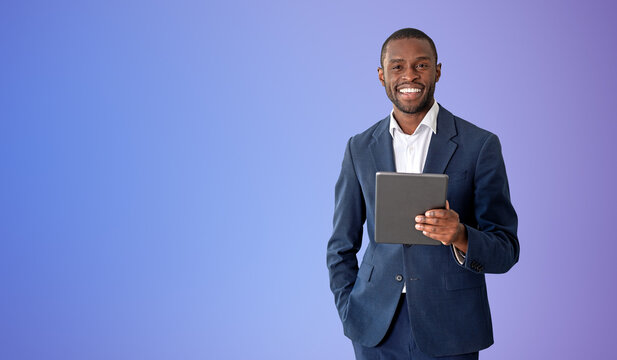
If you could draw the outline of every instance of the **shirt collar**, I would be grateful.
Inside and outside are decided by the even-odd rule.
[[[437,117],[439,110],[439,105],[435,99],[432,106],[429,110],[416,129],[414,133],[417,133],[419,129],[423,126],[430,128],[434,134],[436,134],[437,128]],[[390,114],[390,119],[389,132],[394,139],[395,130],[397,130],[403,134],[405,134],[400,127],[393,114],[393,109]]]

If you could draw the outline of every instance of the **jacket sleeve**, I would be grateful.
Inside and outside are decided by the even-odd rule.
[[[499,140],[496,135],[492,134],[487,137],[480,151],[477,160],[474,178],[474,209],[477,227],[466,226],[469,242],[465,262],[461,266],[478,273],[505,273],[519,260],[519,244],[517,236],[517,215],[511,203],[506,171]]]
[[[341,319],[345,320],[349,295],[356,280],[358,269],[357,253],[361,249],[363,226],[366,219],[366,208],[362,191],[354,166],[352,151],[352,137],[347,144],[340,174],[335,187],[335,204],[333,222],[333,232],[327,246],[327,265],[329,270],[330,286],[335,298],[335,302]]]

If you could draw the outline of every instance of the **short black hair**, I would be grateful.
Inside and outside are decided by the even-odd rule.
[[[438,59],[436,47],[432,39],[426,34],[422,31],[414,28],[402,28],[404,29],[397,30],[386,39],[382,47],[381,51],[380,64],[383,69],[383,62],[385,54],[386,48],[390,41],[395,40],[412,38],[419,39],[423,39],[428,41],[434,53],[436,64]]]

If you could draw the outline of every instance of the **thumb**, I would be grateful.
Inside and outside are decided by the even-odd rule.
[[[450,210],[449,203],[447,199],[446,201],[446,209],[449,210]]]

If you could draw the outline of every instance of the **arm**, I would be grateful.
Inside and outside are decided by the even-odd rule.
[[[495,135],[491,134],[486,140],[481,149],[477,160],[474,181],[474,213],[477,223],[476,228],[460,223],[458,214],[446,204],[446,209],[431,209],[424,214],[416,217],[416,229],[423,231],[425,235],[441,242],[445,245],[454,245],[453,254],[460,265],[475,272],[502,273],[506,272],[518,261],[519,253],[519,243],[516,235],[517,225],[517,216],[510,201],[508,183],[499,140]],[[466,254],[464,260],[461,254],[456,253],[456,248]]]
[[[490,273],[505,273],[518,261],[520,249],[517,234],[518,219],[515,211],[511,203],[508,182],[499,139],[492,133],[486,140],[478,156],[474,180],[474,210],[477,223],[477,228],[466,225],[468,244],[465,267],[475,272]]]
[[[341,172],[335,187],[335,205],[333,223],[333,233],[327,245],[327,262],[330,278],[330,286],[335,298],[335,302],[341,319],[345,318],[349,294],[355,282],[358,270],[358,263],[356,255],[361,248],[363,225],[366,219],[366,210],[362,190],[355,171],[351,150],[351,138],[347,145],[342,165]]]

